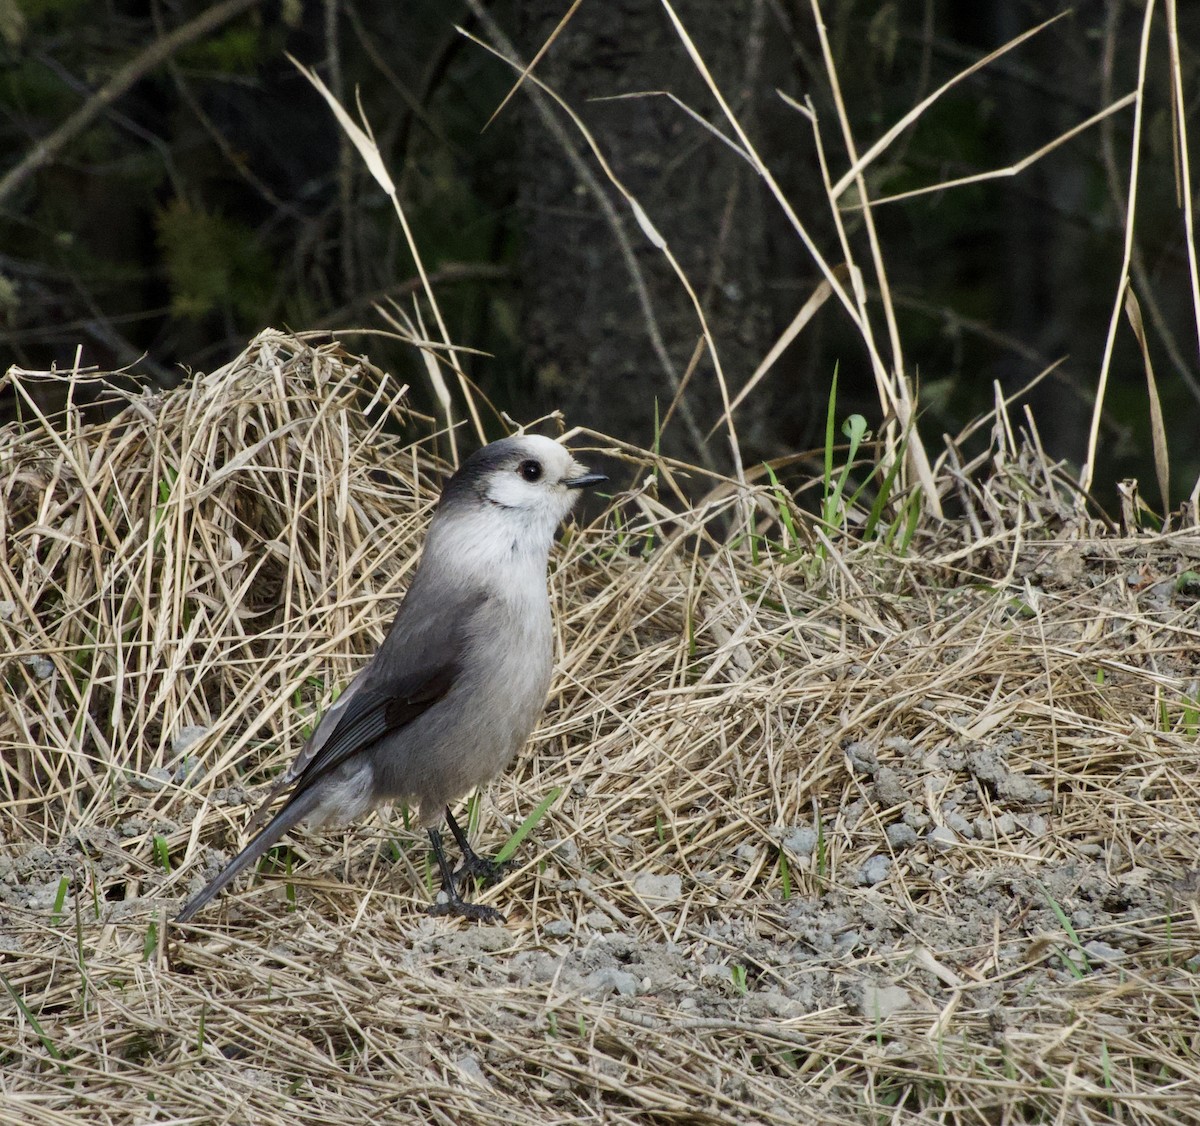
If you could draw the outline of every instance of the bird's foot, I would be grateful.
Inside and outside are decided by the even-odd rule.
[[[482,886],[487,887],[497,882],[510,866],[511,862],[499,862],[479,855],[472,849],[466,834],[458,824],[448,806],[444,812],[445,819],[460,849],[463,859],[461,864],[453,873],[454,881],[460,881],[465,877],[472,877],[481,881]]]
[[[463,861],[453,873],[456,882],[466,877],[478,879],[483,887],[488,887],[498,882],[513,865],[512,861],[498,862],[469,850],[464,856]]]
[[[427,912],[432,916],[451,916],[465,918],[471,921],[483,923],[506,923],[506,918],[498,909],[485,905],[466,901],[457,895],[452,898],[447,896],[429,907]]]
[[[430,828],[428,832],[442,878],[442,897],[428,911],[433,916],[451,915],[470,919],[479,922],[505,922],[505,916],[495,908],[468,902],[462,898],[459,889],[459,875],[452,871],[446,858],[438,829]],[[461,831],[447,811],[447,818],[463,850],[464,860],[459,872],[470,872],[473,866],[494,873],[500,868],[495,863],[479,857],[469,847]]]

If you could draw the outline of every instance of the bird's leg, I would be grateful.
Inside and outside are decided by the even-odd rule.
[[[454,874],[451,870],[444,852],[440,832],[434,828],[429,828],[428,833],[438,864],[446,900],[432,905],[429,909],[430,915],[455,915],[482,922],[504,922],[505,918],[501,912],[489,906],[467,902],[460,895]]]
[[[444,816],[463,857],[462,863],[455,871],[456,878],[475,877],[481,879],[485,887],[497,881],[510,865],[510,862],[500,863],[479,855],[471,848],[466,835],[458,824],[447,805]]]

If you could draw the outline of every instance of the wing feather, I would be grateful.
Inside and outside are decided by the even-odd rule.
[[[405,682],[391,685],[388,692],[367,688],[356,694],[336,720],[335,725],[316,754],[305,765],[296,779],[295,792],[299,793],[334,770],[351,756],[408,725],[439,701],[451,690],[458,673],[457,663],[432,669],[421,678],[411,677]]]
[[[294,762],[268,793],[248,825],[251,830],[265,821],[277,796],[293,786],[292,798],[326,776],[353,755],[413,722],[448,694],[459,673],[467,623],[487,598],[481,591],[472,597],[458,600],[456,611],[447,621],[446,600],[433,597],[425,599],[426,613],[413,612],[414,603],[406,598],[381,648],[323,716]]]

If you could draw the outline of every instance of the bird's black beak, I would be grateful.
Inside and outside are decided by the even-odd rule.
[[[591,487],[607,481],[608,479],[606,475],[595,473],[588,473],[578,477],[567,479],[562,482],[565,487],[571,489],[579,489]]]

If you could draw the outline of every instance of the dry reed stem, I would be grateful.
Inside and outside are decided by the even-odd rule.
[[[226,368],[158,397],[112,394],[121,410],[0,429],[0,642],[0,973],[21,1003],[0,992],[0,1122],[359,1121],[369,1116],[462,1124],[572,1122],[1199,1122],[1196,991],[1200,762],[1196,752],[1198,530],[1120,538],[1080,516],[1055,467],[999,406],[989,453],[968,463],[951,447],[937,484],[965,513],[956,521],[920,526],[906,558],[829,529],[785,551],[778,496],[752,486],[760,540],[725,542],[721,528],[735,498],[721,479],[690,509],[670,484],[689,469],[578,430],[574,439],[605,450],[619,494],[605,513],[569,532],[551,567],[561,659],[548,711],[530,746],[482,800],[480,843],[497,848],[552,787],[562,790],[488,900],[509,912],[508,927],[482,928],[428,918],[425,850],[396,814],[338,835],[296,835],[292,910],[279,875],[240,881],[184,943],[161,922],[237,844],[254,791],[294,755],[304,727],[378,640],[410,572],[437,488],[433,421],[407,413],[400,387],[341,350],[267,332]],[[43,377],[11,372],[18,393]]]

